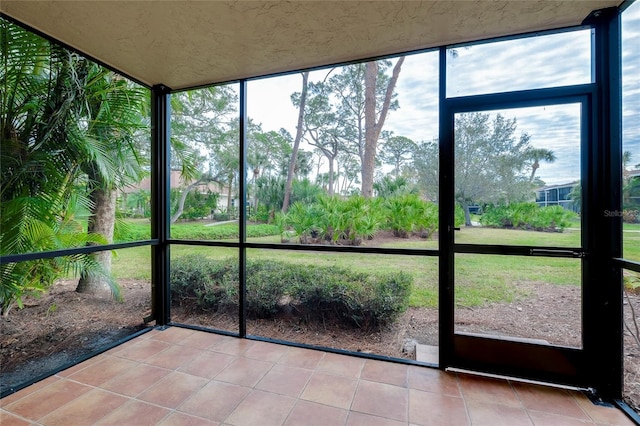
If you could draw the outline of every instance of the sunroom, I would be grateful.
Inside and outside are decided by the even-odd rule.
[[[620,0],[559,1],[239,2],[15,1],[0,2],[3,62],[0,249],[2,320],[0,348],[1,421],[31,424],[155,423],[294,424],[504,424],[637,423],[640,404],[640,48],[640,5]],[[563,188],[563,196],[554,200],[550,188]]]

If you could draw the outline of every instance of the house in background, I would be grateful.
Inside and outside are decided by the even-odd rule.
[[[573,181],[573,182],[561,184],[545,186],[536,190],[536,205],[543,207],[559,205],[568,210],[579,212],[579,206],[576,205],[572,199],[571,194],[574,188],[580,181]]]
[[[122,211],[130,211],[134,214],[144,216],[143,212],[150,209],[151,184],[152,178],[147,176],[138,183],[133,185],[128,186],[120,190],[118,196]],[[238,205],[238,198],[234,195],[229,204],[229,188],[218,182],[211,181],[198,183],[190,189],[204,195],[211,193],[216,194],[217,198],[217,207],[212,213],[219,213],[226,212],[229,207],[233,207]],[[196,181],[190,180],[185,180],[180,171],[181,170],[171,170],[170,175],[170,187],[172,191],[177,190],[181,192]],[[145,194],[139,200],[147,205],[140,206],[135,203],[128,202],[134,194]],[[148,195],[148,199],[143,198]]]

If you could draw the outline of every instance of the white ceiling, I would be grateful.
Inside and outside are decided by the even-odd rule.
[[[148,85],[161,84],[177,89],[295,70],[499,36],[578,25],[592,10],[619,5],[623,0],[533,0],[329,1],[151,1],[95,0],[73,1],[50,0],[46,1],[0,0],[0,9],[3,13],[77,49]]]

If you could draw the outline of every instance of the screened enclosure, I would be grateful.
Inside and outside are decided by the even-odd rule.
[[[153,326],[179,325],[252,339],[273,341],[445,369],[461,369],[591,389],[599,398],[620,399],[629,379],[636,382],[638,365],[627,364],[634,353],[634,308],[640,309],[638,294],[640,216],[637,212],[640,152],[637,102],[638,55],[632,40],[640,30],[638,4],[592,11],[579,25],[410,50],[360,55],[358,59],[256,74],[175,88],[128,79],[23,28],[18,17],[2,14],[3,85],[16,96],[3,99],[2,180],[2,310],[8,319],[41,304],[43,316],[73,319],[69,301],[84,281],[94,290],[79,295],[87,306],[123,298],[95,316],[117,317],[119,333],[103,331],[98,346],[83,345],[68,358],[53,356],[48,368],[9,382],[2,395]],[[81,329],[58,343],[61,348],[73,340],[93,342],[102,331]],[[62,105],[70,83],[82,88],[84,98]],[[29,369],[30,355],[18,355],[15,371]],[[56,105],[66,119],[56,123],[47,105]],[[15,85],[29,73],[30,86]]]

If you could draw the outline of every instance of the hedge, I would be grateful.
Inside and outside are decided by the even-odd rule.
[[[308,321],[336,321],[342,324],[365,329],[386,324],[396,319],[398,315],[407,309],[412,285],[412,276],[403,272],[389,274],[371,274],[350,271],[342,268],[295,264],[269,260],[248,260],[246,266],[246,312],[250,318],[271,318],[278,315],[297,315]],[[209,311],[237,313],[238,299],[238,259],[215,260],[194,255],[173,259],[170,273],[172,302],[180,305],[195,306]]]

